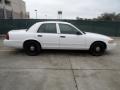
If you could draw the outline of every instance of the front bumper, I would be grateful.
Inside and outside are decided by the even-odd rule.
[[[117,43],[113,43],[111,44],[107,44],[107,50],[110,51],[108,50],[113,50],[117,45]]]

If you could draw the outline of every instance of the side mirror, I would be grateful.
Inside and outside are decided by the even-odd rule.
[[[81,31],[85,34],[87,33],[85,31]]]
[[[77,32],[76,35],[81,35],[81,33],[79,32]]]

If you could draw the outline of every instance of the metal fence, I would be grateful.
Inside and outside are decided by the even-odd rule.
[[[120,22],[116,21],[93,21],[77,20],[61,20],[63,21],[71,23],[78,27],[80,30],[89,32],[93,32],[102,34],[110,36],[120,36]],[[15,30],[16,29],[26,29],[30,27],[32,25],[37,22],[46,21],[59,21],[57,20],[53,20],[37,19],[38,20],[34,19],[14,19],[16,20],[12,19],[5,19],[7,20],[1,19],[0,22],[0,34],[4,34],[13,29]]]

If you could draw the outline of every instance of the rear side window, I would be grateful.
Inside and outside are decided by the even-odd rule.
[[[57,33],[56,24],[54,23],[48,23],[46,24],[42,24],[38,30],[38,33]]]

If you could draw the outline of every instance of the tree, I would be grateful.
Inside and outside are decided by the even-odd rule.
[[[100,15],[102,16],[98,16],[96,19],[98,20],[109,21],[120,21],[120,12],[119,14],[113,13],[104,13],[102,14]]]
[[[83,20],[83,18],[77,17],[76,16],[76,20]]]

